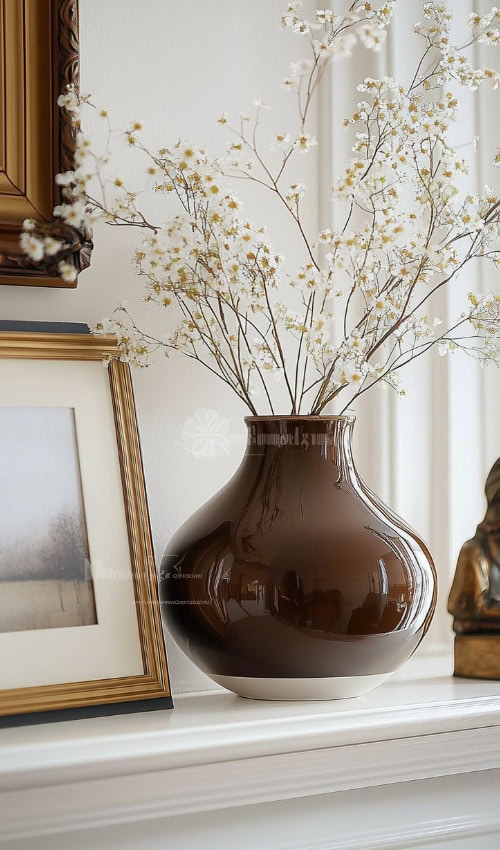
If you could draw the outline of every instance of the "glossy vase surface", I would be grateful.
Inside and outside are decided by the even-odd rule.
[[[356,696],[378,686],[409,658],[429,627],[436,600],[436,574],[429,552],[418,536],[363,485],[353,462],[351,444],[354,417],[247,417],[248,443],[242,463],[230,481],[177,531],[167,548],[159,571],[163,619],[179,646],[210,679],[242,696],[267,699],[329,699]]]

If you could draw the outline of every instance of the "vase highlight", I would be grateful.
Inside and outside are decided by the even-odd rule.
[[[351,445],[354,417],[312,416],[247,417],[248,441],[243,461],[231,480],[178,530],[167,547],[160,569],[160,593],[163,619],[176,641],[195,664],[215,682],[242,696],[267,699],[331,699],[357,696],[378,686],[401,666],[416,649],[430,624],[436,601],[436,574],[429,552],[418,536],[365,486],[354,467]]]

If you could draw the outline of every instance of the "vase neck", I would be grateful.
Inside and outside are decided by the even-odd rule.
[[[246,454],[246,458],[268,456],[274,459],[278,456],[282,456],[283,460],[305,461],[310,457],[311,465],[315,466],[321,462],[327,462],[328,466],[333,463],[337,467],[339,479],[349,479],[356,474],[352,457],[352,435],[355,417],[323,417],[291,416],[289,417],[249,417],[245,419],[248,429],[248,436]]]

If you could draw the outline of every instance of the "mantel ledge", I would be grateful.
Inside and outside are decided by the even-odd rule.
[[[42,782],[63,782],[259,757],[364,744],[500,726],[500,682],[444,678],[390,682],[363,697],[348,700],[302,703],[243,700],[227,692],[216,691],[176,696],[174,710],[70,721],[0,730],[0,790],[25,787]]]
[[[500,683],[447,678],[389,683],[360,699],[331,702],[294,704],[248,701],[220,692],[176,697],[174,710],[101,718],[0,730],[0,838],[49,833],[82,826],[142,820],[314,795],[500,767]]]

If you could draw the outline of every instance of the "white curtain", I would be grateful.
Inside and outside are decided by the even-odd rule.
[[[451,670],[451,619],[446,612],[447,597],[460,545],[472,535],[484,512],[484,482],[489,468],[500,453],[500,370],[494,367],[482,371],[475,361],[459,353],[443,358],[431,351],[403,372],[407,395],[401,400],[388,387],[366,394],[357,406],[356,460],[360,472],[370,486],[392,507],[422,534],[434,556],[439,576],[438,605],[433,625],[417,656],[413,669],[446,673]],[[341,120],[353,112],[359,97],[355,86],[366,76],[390,75],[407,80],[421,51],[419,40],[412,32],[413,22],[422,19],[422,3],[399,0],[387,42],[380,54],[356,53],[356,59],[334,65],[322,93],[319,129],[322,143],[320,219],[337,224],[339,212],[331,207],[329,188],[344,159],[351,157],[349,139]],[[487,183],[498,189],[498,172],[490,164],[500,142],[500,91],[460,92],[463,109],[452,139],[456,145],[470,145],[472,191]],[[458,285],[435,301],[434,314],[444,319],[465,302],[469,291],[486,292],[500,288],[498,273],[467,269]],[[470,11],[486,12],[490,6],[483,0],[447,0],[456,17],[454,30],[457,43],[464,42],[468,31],[464,29]],[[498,67],[500,50],[480,47],[475,49],[473,59],[476,64]],[[472,140],[479,135],[479,147],[474,154]]]

